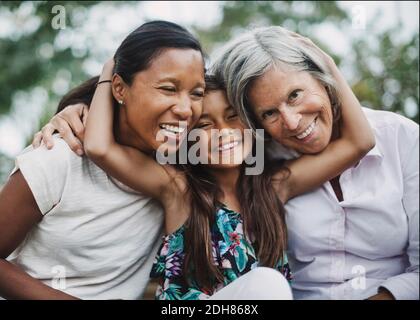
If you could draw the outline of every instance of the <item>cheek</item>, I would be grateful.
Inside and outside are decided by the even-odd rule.
[[[325,136],[324,138],[329,141],[331,137],[333,128],[333,119],[332,110],[330,106],[324,106],[322,109],[322,116],[323,114],[321,121],[322,119],[323,129],[323,133]]]
[[[258,143],[254,140],[250,139],[245,139],[242,148],[242,156],[244,160],[248,155],[250,155],[252,151],[253,144]]]
[[[200,138],[199,139],[196,143],[200,150],[200,152],[206,152],[208,157],[209,156],[211,155],[212,140],[209,131],[205,130],[204,132],[200,134]],[[217,143],[217,141],[214,142]]]
[[[195,126],[201,115],[203,110],[203,102],[201,101],[197,101],[192,104],[192,114],[193,112],[192,119],[192,127]]]
[[[313,93],[309,95],[304,97],[302,102],[303,110],[304,113],[313,113],[322,112],[324,108],[325,109],[328,102],[323,96],[315,93]]]
[[[278,120],[274,122],[269,124],[265,124],[263,127],[265,131],[265,133],[269,135],[271,137],[276,140],[281,140],[283,135],[282,132],[281,128],[281,124],[280,120]]]
[[[128,121],[131,127],[136,129],[136,131],[143,135],[149,131],[148,127],[150,127],[152,119],[151,118],[152,115],[148,111],[148,109],[150,109],[139,103],[138,104],[130,106],[130,107],[127,106],[128,110],[127,117],[128,117]]]
[[[327,106],[323,106],[322,111],[324,115],[325,119],[325,121],[328,125],[332,127],[333,121],[333,119],[332,110],[330,106],[326,105]]]

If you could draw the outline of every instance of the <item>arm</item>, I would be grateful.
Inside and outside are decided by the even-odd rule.
[[[64,300],[76,298],[58,290],[51,288],[40,281],[30,276],[17,266],[5,260],[18,246],[25,238],[27,234],[43,217],[27,184],[20,171],[18,171],[11,176],[9,180],[0,192],[0,296],[9,299],[57,299]]]
[[[91,103],[85,134],[84,148],[87,155],[89,157],[106,172],[128,186],[138,191],[157,199],[161,200],[167,189],[171,184],[172,180],[169,175],[167,170],[156,162],[153,158],[146,155],[139,150],[131,147],[121,145],[116,142],[113,135],[113,113],[111,83],[108,82],[98,85]],[[113,75],[113,59],[105,64],[101,75],[98,81],[109,80]],[[124,104],[121,108],[125,108]]]
[[[373,132],[365,116],[357,99],[351,89],[331,58],[323,53],[337,84],[337,89],[342,106],[342,113],[341,134],[340,138],[332,142],[320,153],[316,155],[304,155],[298,159],[287,162],[286,166],[291,172],[285,179],[281,179],[280,196],[284,204],[288,199],[313,189],[340,174],[346,169],[356,164],[375,144],[375,140]],[[280,176],[284,176],[283,172]]]

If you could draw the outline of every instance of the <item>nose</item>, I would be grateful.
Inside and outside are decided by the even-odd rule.
[[[235,129],[233,128],[227,124],[219,124],[216,128],[215,132],[213,134],[212,139],[215,139],[215,141],[222,142],[224,143],[232,140],[236,138]]]
[[[187,96],[181,96],[179,100],[179,101],[172,109],[173,113],[177,115],[181,120],[186,120],[191,117],[193,113],[192,110],[192,106],[191,99]]]
[[[302,117],[303,116],[292,107],[290,107],[286,106],[281,108],[280,113],[283,120],[283,123],[286,128],[291,131],[296,130]]]
[[[234,129],[227,123],[223,121],[223,122],[218,123],[217,128],[219,133],[219,137],[230,136],[234,131]]]

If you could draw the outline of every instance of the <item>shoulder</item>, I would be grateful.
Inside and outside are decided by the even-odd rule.
[[[13,171],[14,173],[19,168],[23,174],[34,176],[38,178],[47,178],[60,179],[66,176],[70,170],[81,166],[82,158],[73,153],[64,140],[55,136],[54,139],[54,147],[49,150],[43,145],[35,149],[31,146],[28,147],[21,152],[15,159],[15,167]]]
[[[408,146],[418,143],[419,133],[419,125],[413,121],[399,114],[393,112],[380,110],[375,110],[364,108],[363,109],[375,133],[377,140],[377,144],[390,144],[393,140],[398,147],[401,144]]]
[[[35,167],[35,165],[42,166],[51,165],[58,166],[62,166],[66,164],[73,159],[77,157],[71,150],[67,144],[62,139],[55,136],[54,139],[54,147],[49,150],[43,145],[35,149],[31,146],[24,149],[16,158],[17,163],[24,161],[31,161]]]
[[[400,163],[402,167],[406,167],[407,163],[418,157],[419,139],[419,125],[413,121],[399,114],[392,112],[367,109],[366,108],[365,113],[374,130],[376,138],[376,145],[375,149],[380,151],[381,154],[390,159],[396,160]]]
[[[367,108],[363,108],[364,113],[365,111],[366,116],[374,129],[387,129],[385,128],[401,130],[418,134],[418,130],[419,128],[418,124],[411,120],[406,117],[394,112],[387,111],[381,110],[375,110]]]
[[[62,139],[54,138],[54,148],[49,150],[44,146],[34,149],[30,146],[26,148],[23,152],[16,157],[15,164],[15,168],[12,174],[19,169],[29,187],[43,215],[50,210],[54,205],[58,203],[68,179],[71,175],[70,172],[72,157],[70,149]]]

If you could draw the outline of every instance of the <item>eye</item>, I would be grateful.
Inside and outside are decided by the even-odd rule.
[[[159,89],[169,92],[176,92],[176,88],[175,87],[167,86],[161,86],[163,87],[159,87]]]
[[[238,118],[238,114],[237,113],[233,113],[231,114],[227,117],[229,121],[230,120],[233,120]]]
[[[271,110],[264,111],[261,116],[262,119],[264,120],[273,119],[276,114],[277,109],[269,109]]]
[[[302,90],[301,89],[298,89],[294,90],[290,93],[288,98],[289,102],[294,102],[301,96],[302,92]]]
[[[196,126],[196,128],[205,129],[211,126],[211,123],[209,122],[200,122],[202,123],[198,123]]]
[[[198,90],[196,92],[195,90],[192,94],[196,97],[203,98],[204,96],[204,91]]]

